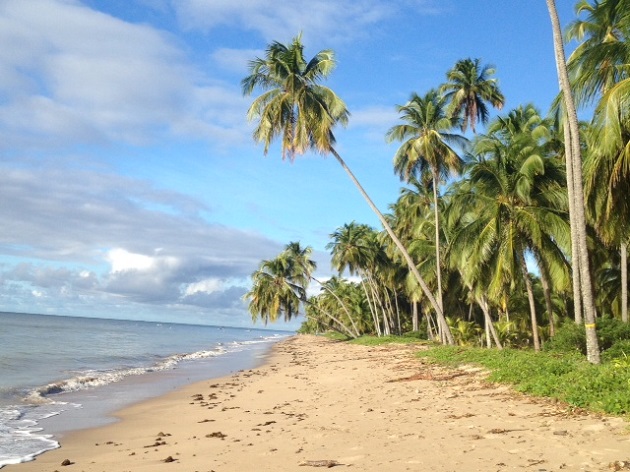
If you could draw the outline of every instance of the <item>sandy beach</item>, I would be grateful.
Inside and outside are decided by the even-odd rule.
[[[374,347],[351,345],[312,336],[296,336],[276,345],[264,366],[219,379],[205,381],[120,411],[117,424],[70,434],[61,439],[62,448],[40,455],[35,461],[6,467],[6,472],[115,472],[168,471],[206,472],[249,471],[304,471],[330,467],[363,471],[583,471],[630,470],[630,425],[621,419],[570,411],[565,406],[515,393],[508,388],[485,383],[483,372],[472,368],[446,370],[423,363],[412,354],[420,347],[389,345]]]

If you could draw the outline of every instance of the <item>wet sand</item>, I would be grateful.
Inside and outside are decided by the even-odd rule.
[[[119,423],[69,434],[61,439],[62,448],[39,455],[35,461],[6,467],[6,472],[111,472],[184,471],[191,472],[304,471],[328,468],[375,472],[424,471],[585,471],[630,470],[630,425],[621,419],[572,411],[560,404],[516,394],[506,387],[485,383],[483,371],[471,368],[448,370],[426,364],[412,355],[421,347],[390,345],[375,347],[351,345],[312,336],[297,336],[276,345],[264,366],[220,379],[208,380],[119,411]]]

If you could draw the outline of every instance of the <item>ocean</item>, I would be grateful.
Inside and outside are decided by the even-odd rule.
[[[59,439],[65,432],[102,425],[115,421],[111,416],[113,412],[132,403],[160,395],[187,384],[258,366],[273,343],[293,334],[285,331],[278,331],[166,323],[6,313],[0,313],[0,467],[31,460],[40,453],[59,447]]]

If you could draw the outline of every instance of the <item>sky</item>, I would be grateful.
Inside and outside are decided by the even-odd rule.
[[[253,124],[247,122],[246,111],[253,97],[242,97],[240,80],[248,74],[247,62],[263,54],[270,41],[289,42],[300,32],[308,59],[324,49],[334,49],[338,65],[326,83],[345,101],[351,113],[348,127],[336,129],[337,149],[383,213],[397,198],[402,184],[393,171],[392,159],[399,144],[384,141],[388,128],[400,123],[395,106],[405,104],[412,92],[423,94],[445,82],[445,74],[459,59],[476,58],[494,67],[507,103],[503,112],[531,102],[545,113],[558,91],[551,28],[545,1],[539,0],[255,0],[0,0],[0,295],[0,311],[253,327],[243,296],[260,261],[276,256],[289,241],[313,247],[318,278],[333,275],[326,246],[332,231],[352,220],[381,228],[375,216],[333,157],[309,154],[285,162],[277,145],[266,155],[252,137]],[[572,0],[555,0],[563,27],[574,18]],[[301,321],[269,327],[295,329]]]

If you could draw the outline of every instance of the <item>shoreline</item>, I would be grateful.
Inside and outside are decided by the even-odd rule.
[[[420,347],[399,345],[363,346],[335,342],[321,337],[298,335],[274,344],[260,367],[189,385],[165,395],[137,403],[116,413],[117,422],[101,427],[63,434],[60,449],[45,452],[33,461],[2,468],[9,472],[55,472],[67,460],[72,464],[62,470],[92,472],[173,470],[202,472],[304,470],[301,466],[324,466],[353,467],[362,471],[434,470],[438,471],[579,470],[592,471],[607,470],[614,461],[630,461],[630,437],[627,423],[621,419],[595,415],[572,414],[554,403],[514,393],[507,387],[487,384],[478,369],[448,370],[426,364],[412,355]]]

